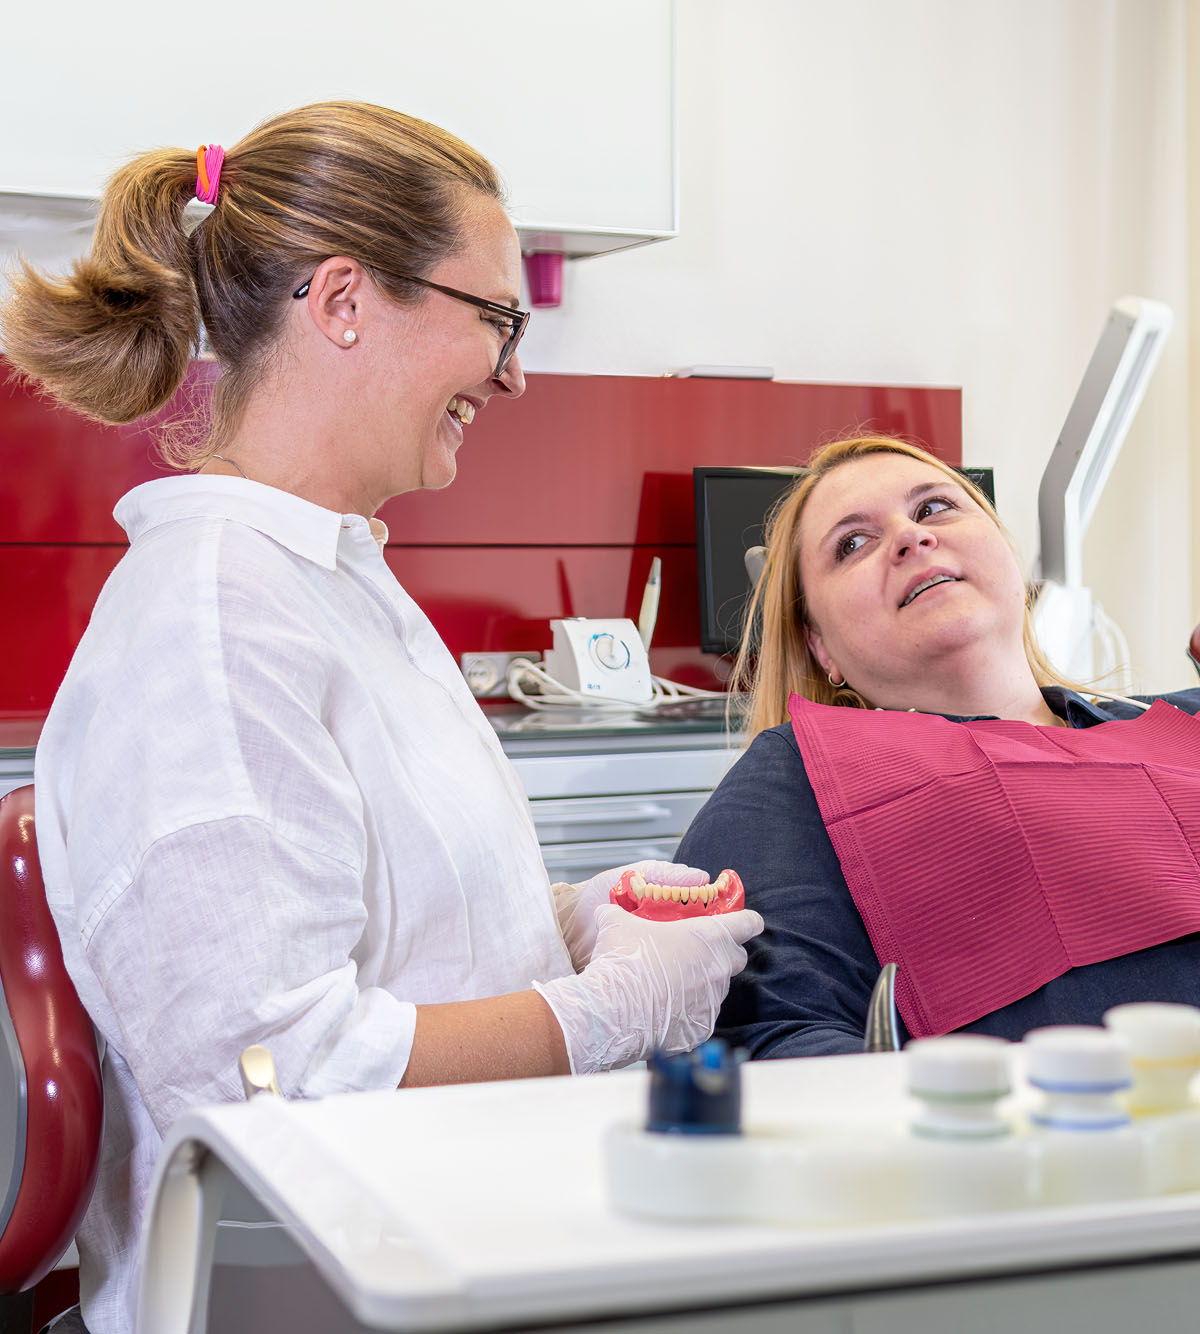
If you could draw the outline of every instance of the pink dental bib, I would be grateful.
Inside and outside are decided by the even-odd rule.
[[[1075,730],[999,720],[955,722],[934,715],[821,706],[794,695],[788,700],[793,729],[826,827],[879,960],[898,963],[897,1005],[913,1037],[949,1032],[1021,998],[1070,969],[1122,955],[1200,931],[1200,721],[1159,700],[1140,717]]]

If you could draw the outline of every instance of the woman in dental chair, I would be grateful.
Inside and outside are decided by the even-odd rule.
[[[757,662],[743,648],[738,679],[751,687],[748,749],[697,817],[678,850],[679,859],[711,871],[736,865],[766,926],[723,1005],[717,1032],[758,1058],[860,1052],[872,989],[884,963],[898,964],[896,1000],[904,1030],[913,1037],[963,1030],[1017,1039],[1032,1028],[1053,1023],[1097,1023],[1107,1007],[1136,999],[1200,1003],[1200,706],[1200,689],[1154,699],[1086,698],[1052,671],[1033,641],[1022,575],[1011,544],[986,500],[970,482],[924,451],[888,438],[865,437],[827,445],[775,513],[752,615],[762,626]]]

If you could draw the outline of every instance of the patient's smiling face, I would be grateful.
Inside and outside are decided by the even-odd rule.
[[[995,522],[956,481],[938,468],[902,454],[874,453],[843,462],[819,481],[808,497],[800,523],[800,578],[807,606],[809,642],[822,668],[836,679],[843,678],[872,703],[891,708],[908,707],[914,688],[942,669],[969,673],[973,654],[989,651],[1022,653],[1025,588],[1015,555]]]

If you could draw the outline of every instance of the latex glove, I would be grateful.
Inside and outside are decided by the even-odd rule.
[[[743,969],[747,956],[742,944],[763,930],[763,919],[753,910],[667,922],[646,921],[612,905],[596,908],[597,939],[590,963],[580,974],[532,984],[550,1006],[563,1031],[573,1073],[589,1073],[622,1066],[647,1057],[657,1048],[673,1053],[690,1050],[710,1036],[731,977]]]
[[[649,882],[675,886],[697,886],[709,883],[709,874],[696,868],[664,861],[645,860],[602,872],[580,884],[554,883],[552,888],[559,927],[570,954],[573,967],[578,972],[584,968],[592,957],[597,935],[595,912],[598,907],[608,904],[610,892],[625,871],[635,869],[641,871]]]

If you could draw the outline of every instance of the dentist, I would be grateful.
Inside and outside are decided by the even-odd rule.
[[[519,783],[443,643],[385,564],[379,507],[395,494],[452,483],[465,430],[477,412],[525,390],[517,349],[529,315],[517,308],[521,255],[491,165],[438,127],[373,105],[328,102],[275,117],[230,149],[160,150],[134,159],[109,183],[90,255],[59,280],[25,267],[2,314],[5,353],[23,374],[65,404],[104,422],[130,422],[162,407],[182,382],[204,331],[221,367],[201,443],[166,446],[179,473],[136,487],[116,507],[131,546],[107,582],[45,725],[36,760],[37,842],[69,973],[105,1042],[106,1133],[99,1187],[79,1238],[83,1317],[93,1334],[129,1329],[140,1218],[162,1132],[187,1106],[239,1098],[237,1055],[253,1042],[270,1046],[284,1093],[304,1097],[396,1086],[601,1070],[702,1041],[761,921],[753,911],[682,923],[647,923],[605,904],[618,872],[552,895]],[[212,207],[198,227],[184,221],[193,194]],[[658,877],[700,883],[705,875],[658,866]]]

